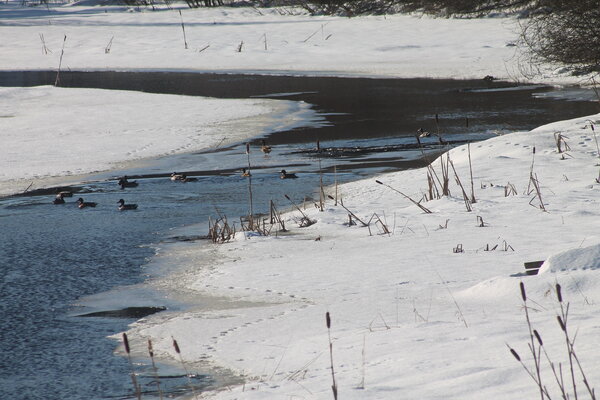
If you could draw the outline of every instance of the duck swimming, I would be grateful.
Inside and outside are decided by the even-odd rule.
[[[85,202],[81,197],[77,200],[78,208],[82,209],[88,207],[96,207],[97,203],[93,202]]]
[[[121,199],[116,203],[119,204],[118,210],[119,209],[120,211],[127,210],[135,210],[139,207],[138,206],[137,204],[125,204],[125,200]]]
[[[296,174],[294,173],[287,173],[286,170],[282,169],[280,172],[280,178],[283,179],[294,179],[298,178]]]
[[[62,194],[60,192],[59,195],[58,193],[53,201],[53,204],[65,204],[65,201]]]
[[[262,140],[262,142],[261,151],[266,154],[270,153],[272,150],[271,146],[266,145],[266,144],[265,140]]]
[[[137,187],[138,185],[137,181],[128,181],[128,179],[126,176],[121,178],[118,181],[118,185],[121,186],[121,189],[125,189],[127,187]]]
[[[170,177],[171,180],[174,181],[182,181],[184,179],[185,175],[176,173],[177,172],[173,172]]]
[[[240,176],[245,177],[250,177],[251,175],[251,174],[249,170],[245,168],[242,169],[242,175]]]

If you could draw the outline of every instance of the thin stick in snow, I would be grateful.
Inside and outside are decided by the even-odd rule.
[[[58,69],[54,86],[59,86],[60,82],[60,74],[62,63],[63,56],[64,54],[64,50],[65,44],[67,37],[68,36],[64,35],[63,43],[60,56]]]
[[[386,184],[385,184],[378,180],[376,180],[376,183],[387,187],[396,192],[400,194],[407,199],[417,206],[426,213],[432,213],[429,209],[425,207],[405,194]]]
[[[185,28],[184,23],[182,16],[181,10],[177,10],[179,11],[180,18],[181,20],[182,32],[183,30],[184,48],[187,49],[188,49],[188,44],[186,38]]]

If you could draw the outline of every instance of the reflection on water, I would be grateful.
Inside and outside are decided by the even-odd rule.
[[[173,311],[185,306],[160,289],[150,291],[140,283],[152,276],[146,266],[161,242],[177,240],[170,229],[203,222],[219,213],[235,218],[248,212],[248,181],[240,175],[240,168],[248,166],[243,144],[213,152],[202,152],[162,158],[142,167],[118,172],[138,179],[139,187],[120,190],[112,173],[97,174],[77,189],[85,200],[97,202],[97,208],[79,210],[70,198],[65,205],[53,205],[51,193],[0,199],[0,277],[0,371],[0,390],[7,399],[75,399],[88,400],[133,397],[126,359],[112,356],[115,343],[105,337],[121,331],[135,319],[112,315],[81,318],[79,314],[161,306]],[[65,72],[61,77],[65,86],[139,90],[153,92],[240,98],[256,96],[308,101],[329,123],[277,133],[266,138],[274,150],[267,156],[259,152],[260,140],[253,141],[251,153],[254,211],[266,212],[271,199],[282,209],[289,206],[284,194],[298,202],[314,191],[319,181],[319,162],[323,168],[325,184],[332,184],[334,165],[338,183],[381,172],[420,165],[422,147],[415,147],[414,133],[420,128],[438,134],[448,142],[477,141],[505,131],[529,129],[547,122],[594,113],[597,106],[589,102],[556,100],[553,88],[535,87],[512,89],[506,83],[481,81],[362,79],[153,73]],[[0,72],[0,85],[24,86],[54,83],[53,72]],[[180,371],[164,372],[166,382],[172,382],[172,394],[188,390]],[[423,140],[424,149],[434,154],[445,149],[436,135]],[[174,170],[199,178],[196,182],[183,183],[171,182],[167,176]],[[140,205],[137,211],[118,212],[117,199]],[[281,180],[277,175],[280,168],[298,174],[299,180]],[[148,398],[152,398],[151,373],[144,382]],[[198,386],[214,384],[211,377],[201,376]],[[192,227],[187,237],[206,234]],[[318,138],[323,152],[314,152]],[[95,296],[108,291],[109,295]]]

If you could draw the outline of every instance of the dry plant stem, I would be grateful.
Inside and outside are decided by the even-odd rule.
[[[450,161],[450,164],[453,170],[455,177],[456,181],[461,189],[463,196],[464,201],[467,212],[471,212],[472,211],[471,202],[466,192],[465,191],[463,186],[457,173],[453,163],[454,162]]]
[[[185,28],[184,23],[182,16],[181,10],[179,10],[179,13],[181,22],[182,32],[183,32],[184,46],[185,49],[188,49],[188,44],[186,38]]]
[[[364,226],[368,226],[368,224],[364,222],[353,213],[345,206],[344,207],[343,202],[339,201],[341,202],[339,203],[352,217],[358,221]],[[328,197],[333,200],[333,197],[329,195]]]
[[[518,353],[512,348],[507,344],[506,345],[511,353],[520,364],[527,373],[536,383],[539,386],[538,382],[535,375],[531,372],[529,368],[523,363]],[[551,399],[551,398],[546,388],[544,387],[545,388],[541,388],[545,396],[549,399]]]
[[[466,327],[468,328],[468,325],[460,307],[453,295],[442,276],[436,270],[436,273],[438,276],[441,282],[443,283],[454,303],[461,318],[460,318]]]
[[[254,224],[253,217],[254,219],[253,206],[252,181],[252,174],[250,173],[251,169],[250,154],[250,147],[248,142],[246,145],[246,151],[248,162],[248,179],[249,201],[249,205],[250,209],[249,216],[249,225],[250,223],[249,229],[252,230],[254,229]]]
[[[333,348],[331,338],[331,320],[329,312],[326,312],[326,324],[328,331],[329,348],[330,352],[330,358],[332,377],[332,390],[334,398],[334,400],[337,400],[337,386],[335,378],[334,366],[333,359]]]
[[[60,75],[62,63],[62,61],[64,53],[64,49],[67,37],[68,36],[64,35],[60,58],[59,60],[59,64],[56,77],[54,86],[59,86],[60,82]]]
[[[560,315],[558,319],[559,324],[561,328],[565,335],[565,340],[568,354],[569,362],[570,372],[573,388],[574,399],[577,400],[578,399],[574,368],[573,361],[573,352],[574,354],[573,344],[570,339],[568,333],[568,319],[569,303],[565,306],[562,300],[561,288],[558,283],[556,286],[556,291],[557,297],[559,301],[560,307]]]
[[[151,359],[152,366],[155,379],[156,380],[157,390],[158,391],[160,400],[163,400],[163,394],[160,385],[158,370],[155,363],[152,343],[150,339],[148,339],[148,347],[149,355]]]
[[[130,348],[128,338],[126,333],[122,334],[123,339],[124,347],[128,357],[128,361],[130,365],[131,371],[130,375],[134,387],[137,400],[141,400],[141,392],[140,387],[138,383],[130,353]]]
[[[385,184],[378,180],[376,180],[376,183],[385,186],[398,193],[410,201],[417,206],[426,213],[432,213],[431,211],[405,194],[394,188],[386,184]]]
[[[471,203],[476,203],[476,199],[474,191],[474,183],[473,176],[472,163],[471,156],[470,143],[468,143],[468,153],[469,165],[470,173],[471,193],[471,200],[470,198]],[[467,127],[468,125],[468,118],[467,120]]]
[[[287,194],[283,196],[289,200],[292,205],[301,213],[304,218],[308,219],[308,216],[302,211],[300,207],[295,204]]]
[[[188,384],[191,390],[194,397],[194,398],[198,398],[191,380],[191,375],[188,370],[182,357],[180,349],[177,341],[172,337],[173,345],[176,352],[179,356],[181,364],[186,374],[187,380],[188,380]]]
[[[321,162],[321,154],[320,143],[318,139],[317,141],[317,151],[318,155],[319,173],[320,180],[319,193],[319,209],[322,213],[324,210],[324,197],[323,178]]]
[[[525,311],[526,320],[529,332],[530,338],[529,348],[532,354],[534,360],[534,364],[536,377],[536,382],[540,391],[541,400],[544,400],[544,388],[541,381],[540,351],[539,346],[536,350],[536,345],[534,331],[532,327],[531,322],[529,315],[527,302],[527,298],[524,284],[520,281],[520,287],[523,304]]]

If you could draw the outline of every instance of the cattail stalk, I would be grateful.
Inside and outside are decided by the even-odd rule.
[[[155,362],[153,348],[152,344],[151,339],[148,339],[148,349],[149,355],[151,359],[153,371],[156,380],[157,390],[159,394],[160,400],[163,400],[163,394],[160,386],[160,382],[158,372],[158,370]]]
[[[140,386],[137,381],[137,377],[134,369],[133,362],[132,363],[130,348],[128,338],[126,333],[122,333],[124,347],[128,357],[128,359],[130,366],[131,372],[130,374],[133,386],[134,386],[135,393],[138,400],[141,400],[141,393]]]
[[[197,398],[196,392],[191,380],[192,375],[191,375],[186,366],[182,356],[180,348],[177,341],[172,336],[172,343],[174,348],[176,352],[179,356],[181,364],[186,374],[187,380],[188,380],[188,384],[191,390],[194,397]]]

